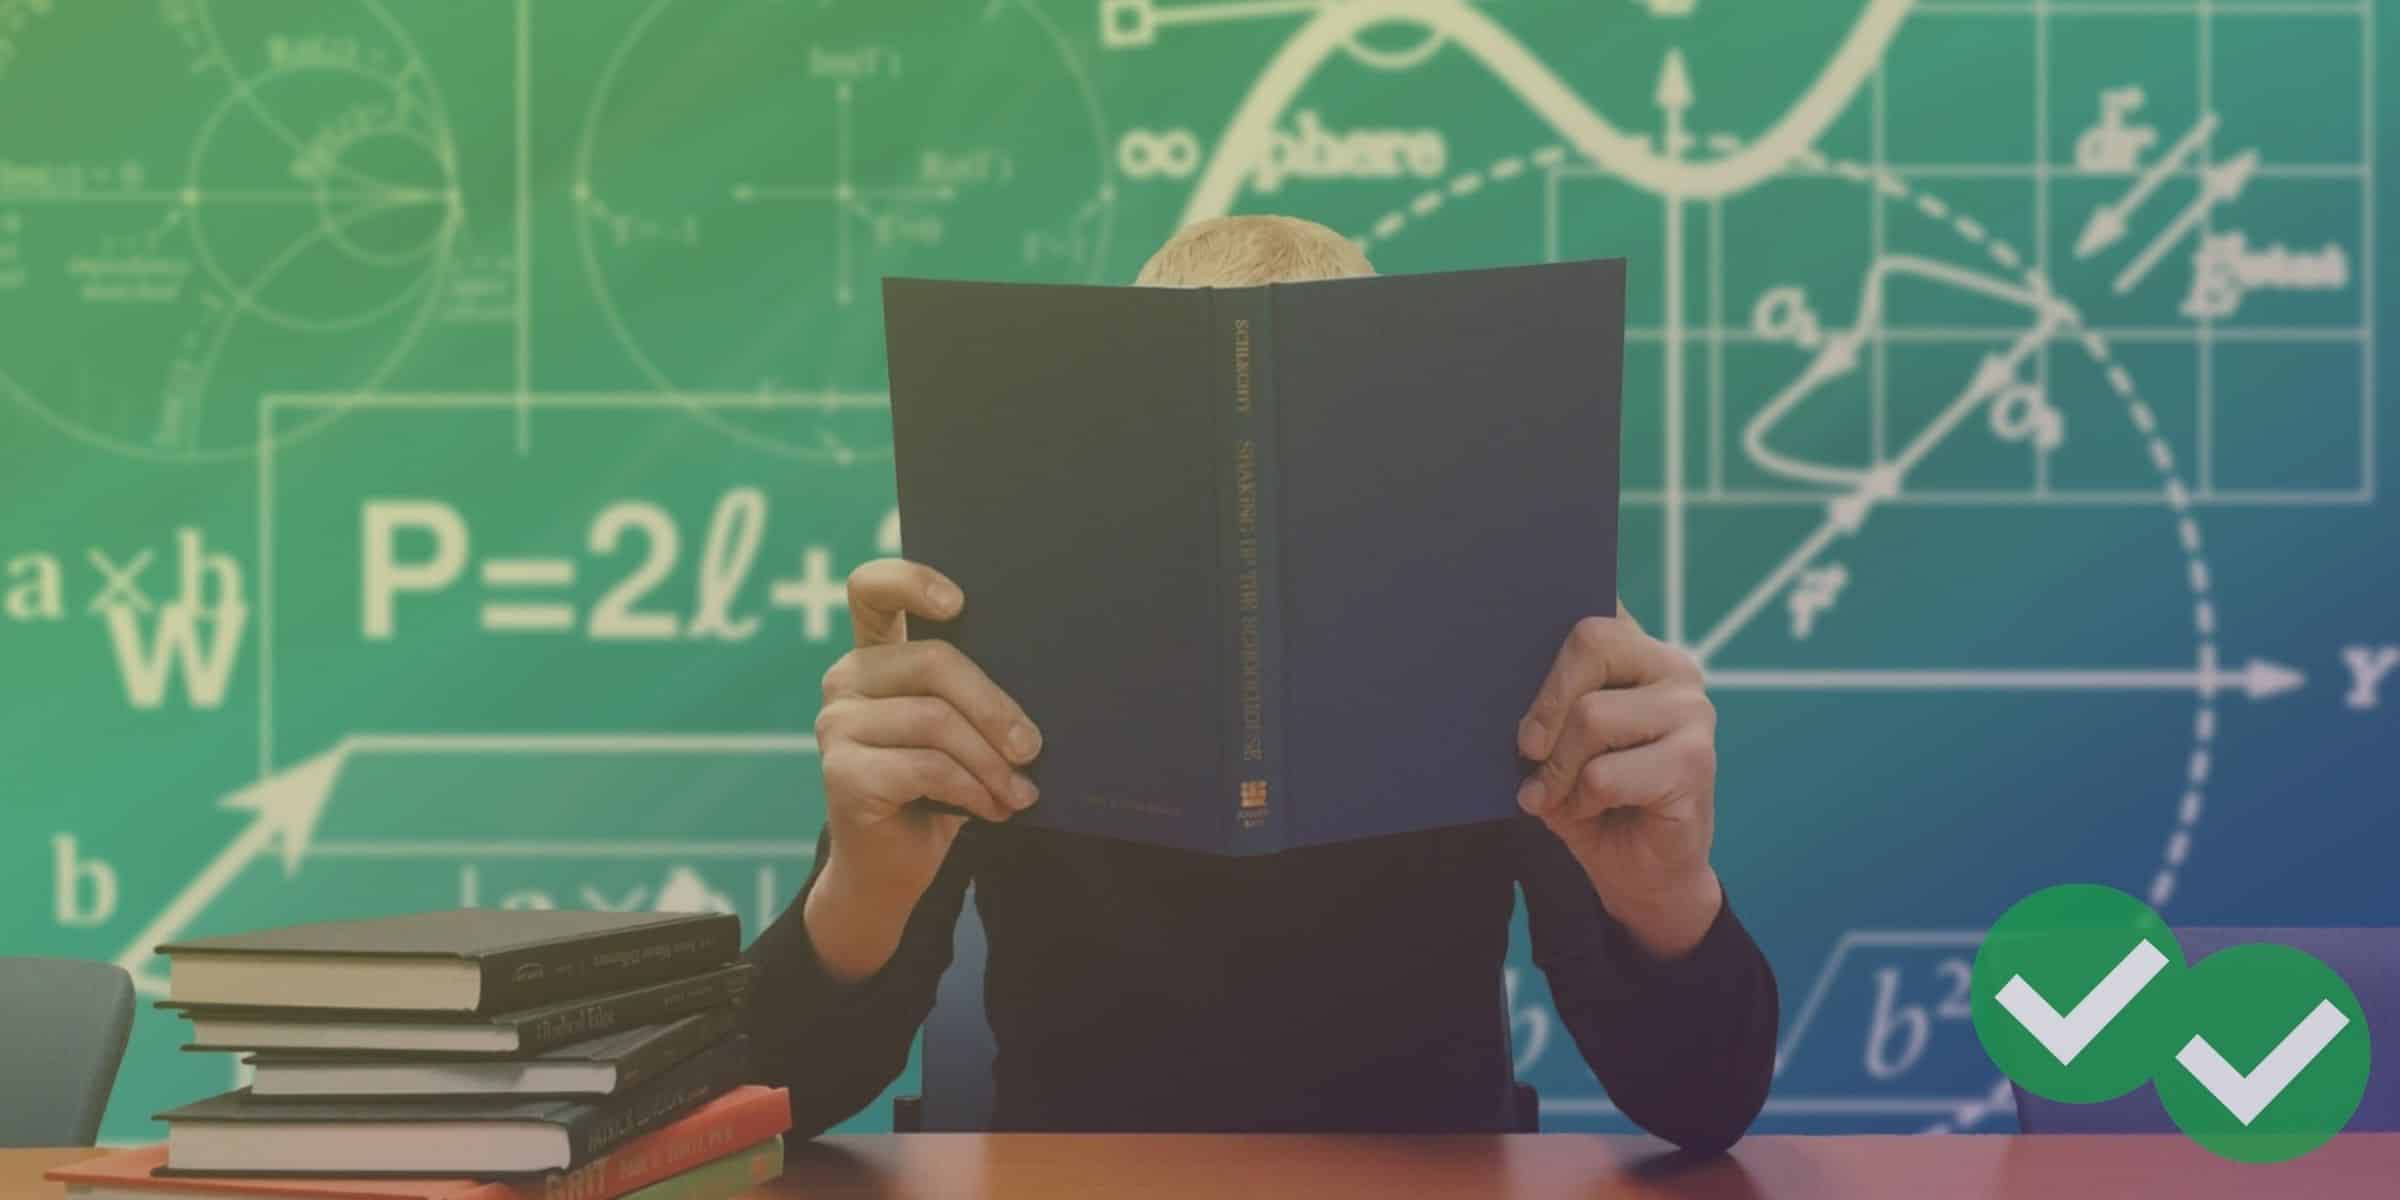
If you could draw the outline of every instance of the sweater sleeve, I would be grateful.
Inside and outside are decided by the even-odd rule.
[[[1534,961],[1546,976],[1558,1016],[1614,1105],[1638,1126],[1687,1150],[1710,1153],[1733,1145],[1762,1110],[1772,1076],[1779,1014],[1778,989],[1769,964],[1734,913],[1729,896],[1699,943],[1678,959],[1661,960],[1643,948],[1605,909],[1573,854],[1536,819],[1520,818],[1511,827],[1512,848],[1524,894]]]
[[[872,1102],[904,1069],[915,1035],[932,1007],[938,983],[951,959],[954,929],[973,870],[975,825],[971,821],[961,832],[939,872],[910,915],[891,959],[872,977],[847,984],[827,973],[802,919],[805,903],[827,860],[828,834],[819,833],[815,866],[794,901],[746,948],[743,958],[755,968],[754,989],[741,1021],[752,1048],[751,1081],[789,1089],[794,1137],[814,1137]]]

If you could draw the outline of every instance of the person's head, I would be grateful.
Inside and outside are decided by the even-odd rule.
[[[1134,283],[1147,286],[1235,286],[1371,275],[1375,271],[1357,245],[1325,226],[1293,217],[1273,215],[1237,215],[1199,221],[1176,232],[1143,266]]]

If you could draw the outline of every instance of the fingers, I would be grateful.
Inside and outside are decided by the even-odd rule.
[[[1537,813],[1546,821],[1557,823],[1592,819],[1616,808],[1638,808],[1661,810],[1671,814],[1679,803],[1692,799],[1706,780],[1714,779],[1714,739],[1688,726],[1658,740],[1587,759],[1575,773],[1572,790]]]
[[[853,625],[854,645],[862,647],[900,642],[906,639],[906,616],[911,613],[938,621],[954,617],[963,605],[963,592],[952,580],[930,567],[897,557],[870,561],[859,566],[849,575],[847,604]]]
[[[1554,742],[1568,723],[1568,709],[1582,695],[1608,688],[1629,688],[1669,680],[1698,683],[1701,671],[1688,655],[1644,634],[1619,605],[1619,618],[1585,617],[1572,628],[1519,727],[1519,749],[1528,759],[1543,760],[1554,755]]]
[[[867,746],[898,749],[929,749],[941,752],[965,769],[1006,811],[1028,808],[1039,794],[1032,781],[1011,767],[1002,754],[951,703],[937,696],[916,695],[880,699],[844,698],[829,703],[820,711],[817,726],[820,747],[845,740]]]
[[[1520,806],[1536,814],[1553,807],[1576,790],[1578,774],[1593,760],[1648,744],[1688,726],[1697,726],[1704,735],[1713,735],[1714,711],[1699,688],[1675,683],[1658,683],[1639,687],[1585,692],[1568,705],[1551,751],[1520,790]]]
[[[978,666],[949,642],[929,640],[863,647],[841,657],[827,672],[822,683],[827,704],[847,698],[938,697],[962,714],[980,736],[1012,763],[1025,764],[1037,757],[1041,743],[1039,731],[1018,705]]]
[[[940,571],[906,559],[888,558],[864,563],[848,576],[848,596],[855,646],[825,673],[817,736],[829,796],[858,798],[886,814],[922,796],[992,821],[1004,821],[1036,800],[1034,784],[1011,766],[1030,763],[1040,751],[1040,734],[1018,705],[954,645],[938,640],[908,642],[906,618],[911,614],[935,620],[954,618],[964,606],[963,591]]]
[[[921,796],[992,821],[1004,821],[1014,813],[965,767],[943,751],[928,748],[874,746],[842,739],[820,748],[828,795],[846,795],[866,802],[872,811],[885,817]]]

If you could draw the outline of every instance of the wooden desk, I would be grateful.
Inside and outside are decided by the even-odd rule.
[[[1819,1197],[2072,1200],[2078,1197],[2306,1197],[2391,1196],[2400,1177],[2400,1134],[2350,1134],[2293,1163],[2255,1167],[2225,1162],[2179,1136],[2044,1136],[1756,1137],[1743,1141],[1729,1157],[1691,1161],[1645,1138],[1570,1134],[1421,1138],[916,1134],[895,1136],[838,1136],[792,1145],[786,1176],[755,1194],[761,1200],[852,1198],[907,1200],[1137,1196],[1149,1200],[1198,1197],[1268,1200],[1276,1198],[1571,1197],[1581,1200],[1696,1197],[1717,1200],[1812,1200]],[[94,1153],[80,1150],[0,1150],[0,1198],[34,1200],[61,1195],[38,1177],[43,1169]]]

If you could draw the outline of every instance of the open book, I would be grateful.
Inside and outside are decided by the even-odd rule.
[[[1206,851],[1248,854],[1508,816],[1522,775],[1514,729],[1575,620],[1614,612],[1625,263],[1609,260],[1232,288],[1085,287],[887,279],[883,293],[904,553],[958,580],[968,601],[954,622],[912,622],[912,636],[951,639],[1024,706],[1045,737],[1033,774],[1043,798],[1017,822]]]

